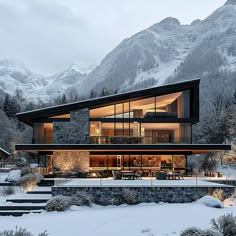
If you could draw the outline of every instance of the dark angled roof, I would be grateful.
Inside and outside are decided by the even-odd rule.
[[[146,89],[139,90],[118,94],[101,97],[92,99],[75,102],[51,107],[24,112],[17,114],[18,119],[23,122],[27,124],[32,125],[34,119],[43,118],[54,116],[62,115],[73,111],[85,108],[94,108],[107,105],[111,105],[118,102],[124,102],[131,101],[137,99],[141,99],[153,96],[162,95],[181,91],[189,89],[197,89],[198,92],[198,87],[201,79],[193,79],[195,80],[183,81],[185,82],[174,83],[158,87],[154,87]]]
[[[1,148],[0,149],[0,156],[1,158],[1,153],[2,153],[7,156],[10,156],[10,153],[9,153],[5,150]]]

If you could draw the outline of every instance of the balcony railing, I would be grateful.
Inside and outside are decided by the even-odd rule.
[[[171,143],[176,144],[187,144],[191,143],[191,138],[187,137],[141,137],[123,136],[90,136],[89,139],[89,143],[92,144],[167,144]]]

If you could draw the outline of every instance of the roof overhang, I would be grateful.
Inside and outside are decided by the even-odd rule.
[[[17,144],[15,147],[16,151],[33,152],[33,153],[44,152],[67,151],[78,151],[101,152],[121,152],[119,153],[126,152],[137,152],[143,153],[141,152],[164,153],[187,153],[190,155],[200,154],[212,152],[219,152],[229,150],[231,150],[231,145],[225,144],[98,144],[41,144]]]

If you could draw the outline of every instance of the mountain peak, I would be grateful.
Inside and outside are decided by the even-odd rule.
[[[178,19],[172,17],[168,17],[164,19],[158,24],[163,24],[168,25],[166,24],[171,25],[180,25],[180,23]]]
[[[74,72],[78,72],[82,74],[84,73],[82,72],[80,66],[74,63],[72,63],[67,70]]]
[[[227,0],[227,3],[226,1],[225,6],[228,5],[236,5],[236,0]]]
[[[0,68],[5,68],[9,71],[21,71],[22,73],[26,73],[26,74],[30,73],[29,69],[21,62],[14,59],[7,58],[0,60]]]

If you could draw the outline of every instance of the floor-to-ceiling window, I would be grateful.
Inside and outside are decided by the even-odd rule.
[[[119,155],[115,154],[103,154],[99,155],[98,154],[94,155],[90,155],[90,170],[138,170],[140,169],[147,172],[154,171],[161,171],[159,170],[167,171],[171,171],[185,169],[185,164],[186,162],[185,155],[159,155],[137,154],[123,154]]]

